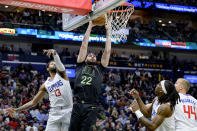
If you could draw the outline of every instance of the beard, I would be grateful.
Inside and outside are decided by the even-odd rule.
[[[56,73],[56,68],[51,68],[48,70],[52,73]]]
[[[86,64],[89,65],[96,65],[96,62],[86,61]]]

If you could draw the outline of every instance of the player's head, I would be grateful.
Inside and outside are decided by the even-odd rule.
[[[177,92],[186,93],[189,91],[190,85],[189,81],[185,79],[181,78],[177,79],[177,81],[175,83],[175,85]]]
[[[97,60],[96,57],[97,56],[93,53],[89,53],[86,58],[85,62],[87,63],[85,64],[94,65],[95,65]]]
[[[56,73],[56,68],[55,61],[52,60],[47,63],[47,67],[46,67],[48,72],[51,73]]]
[[[169,102],[172,109],[174,109],[174,108],[177,103],[179,99],[180,101],[180,97],[174,85],[171,81],[167,80],[164,80],[160,82],[155,89],[155,93],[158,97],[159,103],[161,103],[161,104]]]

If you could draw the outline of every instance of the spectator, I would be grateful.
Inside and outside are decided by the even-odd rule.
[[[33,131],[31,130],[35,131],[38,131],[38,128],[33,125],[33,122],[30,122],[28,126],[27,128],[26,126],[26,131]]]

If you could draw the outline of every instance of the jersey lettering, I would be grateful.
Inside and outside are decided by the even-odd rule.
[[[180,99],[181,103],[190,103],[195,105],[196,103],[196,102],[188,98],[184,99]]]
[[[92,83],[92,77],[82,76],[82,79],[81,84],[91,85]]]
[[[84,75],[87,75],[93,77],[95,77],[95,69],[91,68],[93,67],[85,66],[82,71],[83,76]]]
[[[186,105],[183,105],[184,114],[185,113],[189,114],[188,115],[189,120],[190,119],[192,114],[193,115],[195,116],[195,121],[197,118],[195,109],[196,108],[188,105],[188,109],[186,109]]]
[[[59,87],[63,85],[62,81],[60,80],[50,86],[48,88],[50,92],[54,91],[55,90]]]
[[[57,97],[62,95],[61,94],[61,93],[59,89],[56,89],[55,92],[55,94]]]

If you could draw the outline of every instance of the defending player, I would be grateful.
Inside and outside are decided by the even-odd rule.
[[[75,91],[74,89],[77,98],[77,102],[73,104],[73,109],[72,113],[70,126],[69,131],[90,131],[94,128],[91,127],[94,126],[96,122],[97,109],[99,96],[101,91],[101,86],[103,77],[104,69],[108,66],[111,50],[111,38],[110,34],[111,28],[111,23],[110,21],[105,25],[106,29],[106,34],[107,38],[104,52],[101,59],[101,64],[97,64],[97,62],[95,54],[91,53],[87,55],[88,42],[91,30],[93,26],[92,21],[90,21],[89,24],[87,31],[86,31],[84,39],[82,43],[77,61],[76,73],[75,84]]]
[[[130,92],[131,96],[137,100],[132,103],[132,111],[134,112],[141,123],[146,126],[147,129],[157,131],[175,131],[174,111],[175,106],[179,99],[180,98],[177,91],[176,90],[173,83],[172,82],[167,80],[163,80],[157,86],[155,90],[155,93],[157,96],[151,104],[145,105],[139,96],[139,93],[134,89]],[[150,120],[146,118],[151,118],[151,120]]]
[[[62,64],[60,59],[58,55],[55,50],[51,49],[49,50],[44,50],[44,53],[47,53],[47,57],[52,55],[54,57],[54,61],[50,61],[47,66],[47,71],[49,72],[50,76],[41,87],[39,91],[33,99],[33,100],[18,108],[10,108],[6,110],[8,114],[12,115],[15,113],[32,108],[32,107],[36,106],[39,101],[42,100],[46,92],[48,92],[49,96],[50,103],[51,109],[50,107],[49,117],[45,131],[68,131],[69,126],[70,122],[71,113],[73,105],[72,97],[72,93],[70,85],[69,80],[66,74],[64,65]]]
[[[197,131],[197,100],[195,98],[188,94],[186,93],[188,92],[190,87],[190,84],[186,79],[180,78],[176,81],[175,85],[177,92],[179,92],[180,97],[180,101],[179,104],[176,105],[175,110],[175,123],[176,131]]]

